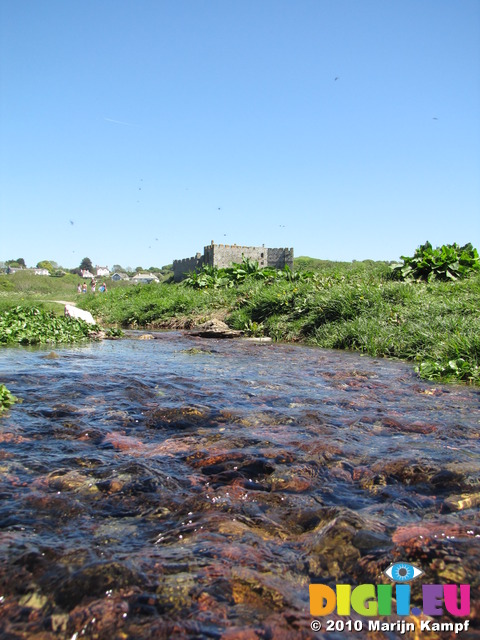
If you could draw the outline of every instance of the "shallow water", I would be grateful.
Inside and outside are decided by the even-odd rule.
[[[0,634],[2,638],[224,638],[264,638],[359,637],[359,633],[312,633],[308,584],[389,583],[382,571],[393,562],[406,561],[422,568],[426,575],[412,585],[412,604],[421,603],[421,583],[469,583],[472,590],[472,623],[477,616],[480,560],[480,529],[476,507],[480,501],[479,462],[480,392],[468,387],[434,385],[420,381],[407,364],[293,345],[257,344],[239,340],[205,340],[173,332],[157,334],[155,340],[125,339],[72,348],[40,349],[4,349],[0,351],[0,381],[23,401],[0,418],[0,471]],[[366,625],[360,637],[385,638],[410,637],[396,632],[366,632]]]

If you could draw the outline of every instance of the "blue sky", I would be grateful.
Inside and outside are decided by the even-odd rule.
[[[49,258],[71,269],[87,256],[97,265],[160,266],[195,253],[211,242],[294,248],[295,254],[335,260],[397,260],[428,240],[434,245],[471,242],[480,250],[480,1],[474,0],[44,0],[3,0],[0,6],[0,260],[23,257],[30,266]]]

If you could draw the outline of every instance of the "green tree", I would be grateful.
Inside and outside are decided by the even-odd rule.
[[[5,264],[8,266],[15,267],[19,267],[26,268],[25,260],[23,258],[19,258],[15,260],[14,259],[5,261]]]
[[[47,269],[51,275],[55,268],[52,262],[48,260],[44,260],[37,263],[36,267],[42,269]]]
[[[93,266],[91,261],[90,258],[86,257],[81,261],[79,268],[81,270],[87,270],[93,273]]]

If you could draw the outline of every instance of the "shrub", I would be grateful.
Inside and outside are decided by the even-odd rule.
[[[80,320],[67,317],[60,317],[51,312],[39,309],[35,307],[30,308],[18,306],[0,314],[0,344],[17,344],[30,345],[37,344],[70,343],[77,342],[88,338],[92,330],[99,328]]]
[[[287,265],[282,269],[278,269],[271,267],[260,268],[258,262],[250,260],[249,258],[244,258],[242,263],[233,263],[230,267],[224,268],[213,267],[206,265],[199,270],[191,273],[183,280],[182,285],[196,289],[218,288],[225,287],[229,288],[247,283],[253,283],[259,281],[268,284],[272,284],[282,281],[295,282],[315,280],[317,276],[313,272],[307,271],[294,273]]]
[[[475,271],[480,271],[480,260],[477,250],[469,243],[461,247],[455,243],[451,245],[443,245],[434,249],[428,241],[417,249],[413,257],[401,256],[404,264],[395,264],[391,267],[394,274],[401,279],[409,281],[456,280],[466,276]]]

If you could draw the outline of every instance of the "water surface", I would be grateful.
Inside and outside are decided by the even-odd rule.
[[[4,349],[0,351],[0,381],[23,401],[0,418],[0,556],[0,633],[2,638],[106,638],[218,638],[273,639],[322,637],[310,631],[309,583],[389,583],[382,571],[394,561],[408,561],[422,568],[426,575],[413,584],[413,604],[421,603],[421,583],[470,583],[474,620],[480,571],[480,529],[476,507],[480,499],[478,466],[480,410],[478,389],[421,382],[407,364],[300,346],[199,339],[173,332],[157,334],[155,340],[131,339],[55,349]],[[362,637],[397,638],[396,632],[371,634],[364,631]],[[358,637],[344,631],[323,637]]]

